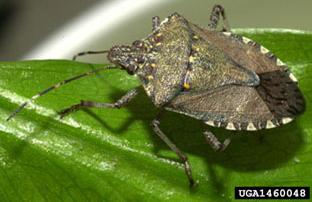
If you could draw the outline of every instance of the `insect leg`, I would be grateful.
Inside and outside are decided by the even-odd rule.
[[[230,28],[226,17],[224,8],[220,5],[215,5],[212,10],[210,17],[210,23],[208,25],[209,28],[212,29],[216,29],[219,21],[220,15],[222,15],[223,21],[223,30],[221,31],[230,31]]]
[[[160,123],[157,117],[152,121],[152,125],[151,123],[154,132],[164,141],[171,150],[175,152],[180,159],[184,165],[185,172],[187,176],[191,187],[195,186],[195,182],[192,176],[192,172],[191,169],[187,156],[173,143],[171,141],[161,130],[159,127]]]
[[[207,142],[208,142],[215,151],[224,151],[229,144],[230,143],[230,139],[225,139],[223,143],[221,143],[213,133],[209,131],[205,131],[204,134],[205,137]]]
[[[73,56],[72,60],[74,60],[74,62],[77,58],[78,57],[86,55],[97,54],[102,54],[107,53],[110,51],[108,50],[102,50],[98,51],[86,51],[78,53],[77,54]]]
[[[62,81],[44,90],[33,96],[27,101],[21,104],[16,110],[12,112],[6,120],[7,121],[8,121],[12,118],[24,108],[31,102],[48,93],[51,91],[61,87],[62,86],[68,83],[79,79],[88,76],[90,76],[100,71],[108,69],[114,69],[118,67],[112,66],[105,66],[107,67],[98,68],[70,78]]]
[[[152,19],[152,31],[154,31],[158,28],[160,24],[160,20],[159,16],[154,16]]]
[[[127,93],[114,103],[104,103],[91,101],[87,101],[81,100],[82,101],[78,104],[73,105],[70,107],[63,110],[59,112],[59,114],[61,117],[62,118],[67,115],[76,111],[77,111],[82,108],[120,108],[125,105],[129,103],[138,93],[138,89],[136,88],[127,92]]]

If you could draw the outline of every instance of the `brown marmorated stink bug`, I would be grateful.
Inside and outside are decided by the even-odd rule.
[[[272,128],[291,122],[299,113],[303,112],[305,105],[304,99],[297,85],[297,80],[284,63],[268,50],[257,43],[247,38],[230,32],[225,15],[223,7],[215,4],[210,17],[210,23],[207,28],[203,28],[188,21],[176,12],[160,23],[158,17],[154,17],[152,33],[142,40],[134,41],[132,45],[113,46],[110,50],[100,51],[91,51],[79,53],[75,57],[88,54],[107,53],[108,60],[116,65],[94,70],[63,81],[39,93],[23,104],[9,116],[7,120],[13,117],[31,101],[67,83],[106,69],[119,68],[126,70],[129,74],[138,76],[146,92],[156,107],[190,116],[203,121],[210,126],[221,127],[230,130],[242,130],[253,131]],[[101,103],[90,101],[83,101],[60,112],[61,117],[80,109],[89,107],[100,108],[119,108],[130,102],[138,93],[137,88],[130,91],[114,103]],[[184,164],[185,171],[191,186],[195,183],[192,176],[191,168],[186,155],[182,153],[159,128],[160,113],[152,122],[153,130],[177,155]],[[229,138],[221,143],[211,132],[207,131],[203,134],[215,150],[223,151],[229,143]],[[216,30],[220,15],[223,19],[224,27],[222,31]]]

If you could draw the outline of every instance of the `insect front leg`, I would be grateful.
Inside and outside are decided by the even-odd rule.
[[[221,143],[213,133],[209,131],[205,131],[204,134],[205,137],[207,142],[208,142],[215,151],[224,151],[229,144],[230,143],[230,139],[225,139],[223,143]]]
[[[72,106],[63,110],[59,112],[59,114],[61,117],[62,119],[65,115],[66,116],[71,113],[75,112],[83,108],[116,108],[118,109],[127,104],[138,94],[138,89],[136,88],[127,92],[127,93],[114,103],[106,103],[90,101],[86,101],[82,100],[79,104],[72,105]]]
[[[185,172],[187,176],[191,187],[193,187],[195,186],[195,182],[192,176],[192,172],[191,169],[187,156],[173,143],[171,141],[161,130],[159,127],[160,123],[157,117],[152,121],[152,125],[151,123],[154,132],[163,140],[172,151],[174,151],[182,162],[184,166]]]
[[[223,20],[223,30],[221,31],[230,31],[230,28],[226,17],[224,8],[220,5],[215,5],[212,10],[210,17],[210,23],[208,25],[209,28],[212,29],[216,29],[219,21],[220,15],[222,16]]]
[[[160,24],[160,20],[159,16],[154,16],[152,19],[152,31],[154,31],[158,28]]]

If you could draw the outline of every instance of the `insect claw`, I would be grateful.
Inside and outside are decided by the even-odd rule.
[[[221,144],[219,149],[217,150],[221,152],[225,150],[230,143],[231,141],[228,137],[227,140],[226,138],[222,144]]]
[[[67,115],[69,114],[64,111],[66,110],[62,110],[62,111],[56,113],[60,116],[60,119],[62,119]]]
[[[209,131],[205,131],[204,134],[205,137],[207,142],[211,145],[214,150],[220,152],[225,150],[230,143],[231,142],[229,138],[225,139],[223,143],[221,143],[215,135]]]
[[[193,189],[197,188],[198,184],[198,181],[193,180],[195,179],[190,179],[189,182],[190,188]]]
[[[74,106],[61,110],[62,111],[58,112],[59,117],[60,115],[60,119],[64,119],[63,118],[71,113],[72,113],[78,110],[78,109],[77,105],[72,105]]]

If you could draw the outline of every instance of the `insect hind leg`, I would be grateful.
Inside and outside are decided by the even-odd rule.
[[[222,16],[223,22],[223,30],[221,31],[230,31],[229,23],[228,22],[225,13],[225,9],[220,5],[215,5],[212,10],[210,17],[210,23],[208,25],[209,28],[212,29],[216,29],[219,21],[220,15]]]
[[[136,88],[129,91],[123,96],[120,99],[113,103],[104,103],[100,102],[88,101],[80,100],[82,101],[78,104],[73,105],[59,112],[59,114],[61,117],[62,118],[66,116],[83,108],[114,108],[118,109],[127,104],[138,94],[138,89]]]
[[[161,130],[159,127],[160,123],[157,117],[152,121],[151,125],[155,134],[157,134],[167,145],[172,151],[174,151],[182,162],[184,166],[185,172],[187,176],[189,181],[190,187],[194,187],[196,184],[192,176],[192,171],[187,156],[173,143],[171,141]]]
[[[221,143],[218,139],[213,133],[209,131],[205,131],[204,134],[206,140],[211,146],[215,151],[224,151],[230,143],[230,139],[225,139],[223,143]]]

